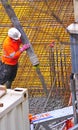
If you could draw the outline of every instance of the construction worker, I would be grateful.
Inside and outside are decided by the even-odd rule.
[[[22,42],[21,41],[21,33],[15,28],[13,27],[8,30],[8,35],[4,41],[3,44],[3,53],[2,58],[0,64],[0,84],[3,85],[5,84],[7,88],[9,88],[10,90],[11,86],[11,85],[15,78],[17,73],[18,65],[18,60],[20,56],[23,52],[24,51],[30,47],[30,44],[26,44],[22,45],[21,49],[20,47]]]

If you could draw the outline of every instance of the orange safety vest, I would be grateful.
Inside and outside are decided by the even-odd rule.
[[[9,65],[16,65],[18,63],[18,59],[20,56],[21,52],[19,51],[21,42],[21,40],[15,40],[7,36],[5,40],[4,41],[3,45],[3,49],[2,62]]]

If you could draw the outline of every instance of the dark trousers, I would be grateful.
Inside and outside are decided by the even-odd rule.
[[[7,83],[5,82],[9,81],[11,84],[12,82],[12,80],[13,82],[15,78],[17,73],[18,64],[14,65],[8,65],[4,63],[3,64],[0,60],[0,84],[2,85]]]

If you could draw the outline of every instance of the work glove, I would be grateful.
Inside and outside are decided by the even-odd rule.
[[[30,47],[30,44],[24,44],[22,47],[21,49],[20,47],[20,51],[21,53],[26,50]]]

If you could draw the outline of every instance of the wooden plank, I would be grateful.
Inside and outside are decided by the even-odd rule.
[[[6,94],[7,90],[5,86],[1,85],[0,86],[0,98]]]

